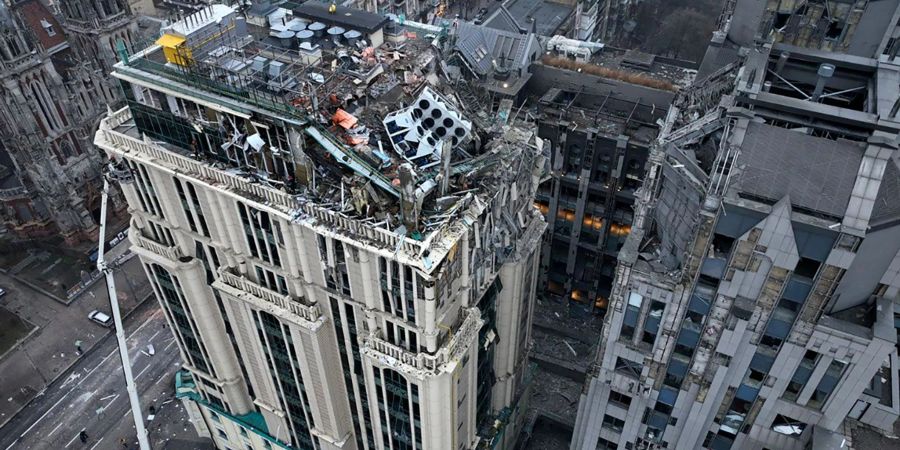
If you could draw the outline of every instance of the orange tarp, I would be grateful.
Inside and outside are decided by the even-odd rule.
[[[338,109],[332,118],[332,123],[339,125],[345,129],[350,129],[354,127],[358,123],[358,119],[349,113],[342,109]]]

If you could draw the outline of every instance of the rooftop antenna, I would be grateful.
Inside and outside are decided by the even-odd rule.
[[[109,179],[116,179],[122,182],[130,180],[130,174],[125,170],[117,169],[111,162],[104,176],[101,205],[101,219],[99,235],[97,269],[105,275],[107,287],[115,328],[118,347],[121,360],[132,413],[140,449],[145,450],[150,450],[149,444],[133,376],[120,310],[118,302],[113,270],[107,263],[104,258],[109,187]]]

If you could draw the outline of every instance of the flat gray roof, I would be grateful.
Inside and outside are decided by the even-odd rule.
[[[315,0],[309,0],[293,9],[295,14],[302,17],[315,20],[330,25],[328,26],[339,25],[346,28],[368,33],[372,33],[385,26],[390,20],[385,16],[376,14],[357,9],[340,6],[336,6],[336,11],[332,14],[328,10],[332,4]]]
[[[853,188],[864,152],[863,144],[845,140],[834,140],[811,136],[801,132],[755,122],[750,122],[735,166],[739,170],[734,184],[741,193],[747,193],[776,202],[789,194],[792,205],[838,217],[843,217]]]
[[[536,22],[536,34],[544,36],[553,36],[560,27],[572,13],[574,9],[572,6],[545,0],[513,0],[504,5],[519,24],[527,30],[531,30],[531,18],[534,18]]]

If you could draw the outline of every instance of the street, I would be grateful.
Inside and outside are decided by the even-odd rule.
[[[136,448],[132,420],[114,335],[108,334],[90,353],[83,356],[67,373],[48,388],[0,430],[0,449],[91,449],[124,448],[120,441],[123,437],[130,448]],[[174,399],[174,374],[179,366],[179,354],[170,330],[164,328],[165,320],[157,302],[151,300],[139,307],[125,323],[129,353],[132,359],[133,369],[145,416],[150,405],[155,405],[158,424],[163,414],[174,413],[179,402]],[[162,429],[148,422],[151,443],[164,441],[167,437]],[[80,442],[79,433],[83,428],[88,436],[87,443]],[[147,352],[147,344],[155,346],[155,356]],[[193,436],[193,430],[189,428],[187,436]],[[164,446],[154,444],[154,449]]]
[[[80,359],[76,344],[80,342],[82,352],[87,352],[104,341],[111,331],[89,320],[87,316],[92,309],[110,313],[108,296],[105,282],[101,280],[67,306],[60,303],[5,274],[0,274],[0,285],[8,291],[0,300],[1,306],[37,328],[0,359],[0,435],[4,424],[39,393],[43,391]],[[138,258],[131,258],[116,269],[117,293],[124,316],[153,294]],[[128,246],[120,246],[107,253],[108,257],[114,257]],[[157,303],[151,297],[146,303]]]

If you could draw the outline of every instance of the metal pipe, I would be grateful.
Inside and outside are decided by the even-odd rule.
[[[824,63],[819,66],[817,73],[818,76],[814,92],[810,100],[818,103],[822,96],[825,87],[828,81],[834,74],[836,67],[832,64]]]

